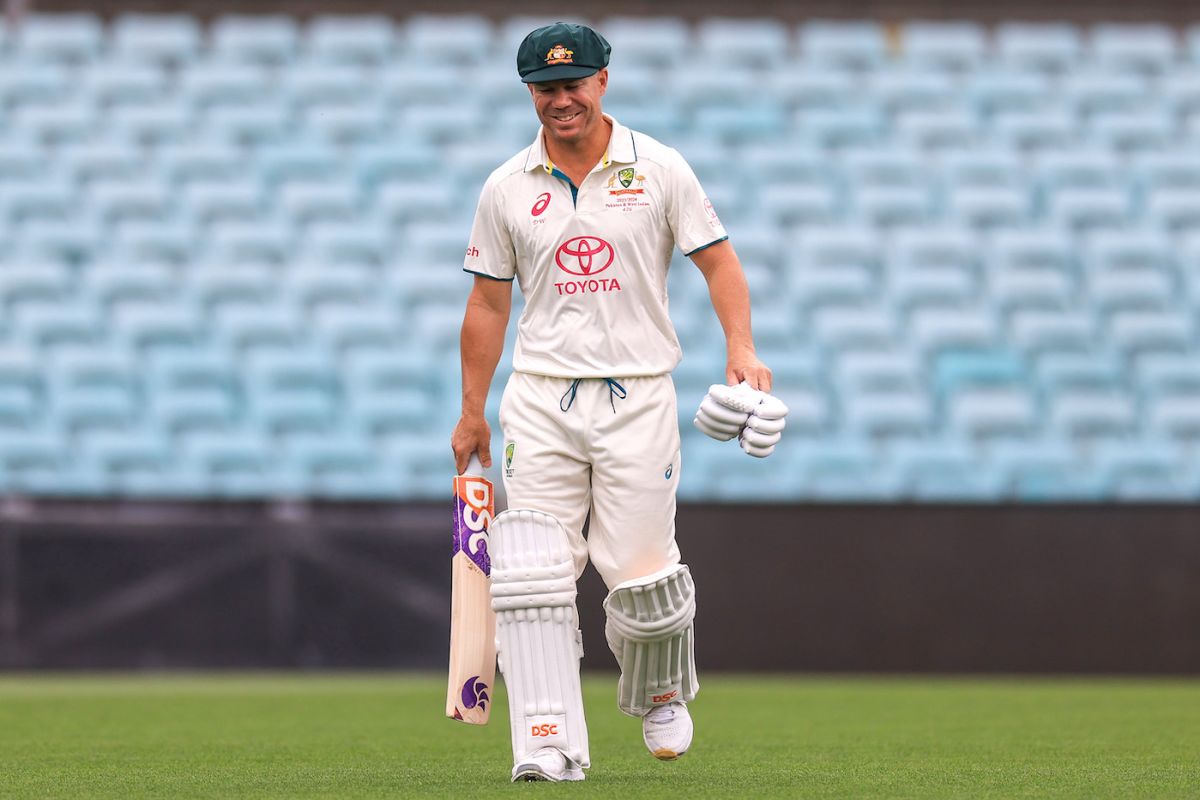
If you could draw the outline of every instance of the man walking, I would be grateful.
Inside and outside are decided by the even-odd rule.
[[[460,473],[474,452],[490,467],[490,428],[484,416],[488,388],[502,352],[514,277],[527,300],[499,416],[504,438],[504,478],[510,510],[495,518],[490,531],[499,661],[509,693],[515,780],[582,780],[590,761],[578,670],[582,648],[575,613],[575,582],[590,557],[608,587],[606,638],[622,669],[617,702],[624,713],[642,718],[645,744],[658,759],[671,760],[687,752],[694,730],[686,706],[698,689],[691,641],[696,590],[675,541],[676,490],[681,469],[675,390],[670,375],[682,355],[667,309],[667,271],[673,248],[678,247],[702,270],[727,341],[726,383],[741,383],[709,405],[719,419],[705,431],[720,439],[746,432],[743,448],[774,446],[782,418],[758,435],[746,425],[751,406],[771,387],[771,372],[754,354],[747,283],[725,231],[690,167],[677,152],[602,113],[610,45],[588,26],[558,23],[532,31],[518,47],[517,66],[542,126],[534,142],[493,172],[483,187],[463,269],[476,275],[462,326],[463,407],[451,441]],[[582,528],[590,512],[589,536]]]

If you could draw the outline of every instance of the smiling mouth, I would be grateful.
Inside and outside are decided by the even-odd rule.
[[[571,114],[565,115],[557,115],[553,116],[554,120],[565,123],[572,121],[578,117],[581,112],[576,112]]]

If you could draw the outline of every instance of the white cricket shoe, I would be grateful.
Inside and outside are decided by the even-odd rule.
[[[692,742],[694,727],[685,703],[681,702],[674,702],[651,709],[643,718],[643,737],[648,749],[657,759],[667,761],[677,759],[686,753]]]
[[[549,782],[572,781],[582,781],[585,777],[582,769],[555,747],[547,746],[537,750],[516,765],[513,770],[512,781],[545,781]]]

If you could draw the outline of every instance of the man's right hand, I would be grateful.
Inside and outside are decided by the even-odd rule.
[[[458,422],[452,434],[451,442],[457,472],[462,475],[472,454],[477,453],[484,468],[490,468],[492,463],[490,452],[491,431],[486,419],[481,415],[470,415],[464,414]]]

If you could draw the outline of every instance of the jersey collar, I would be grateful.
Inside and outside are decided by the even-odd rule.
[[[601,170],[615,163],[633,164],[637,160],[632,131],[621,124],[611,115],[603,114],[604,118],[612,122],[612,130],[609,144],[598,165]],[[538,133],[528,152],[524,171],[529,172],[541,167],[548,175],[554,171],[554,164],[550,161],[544,145],[544,131],[539,127]]]

